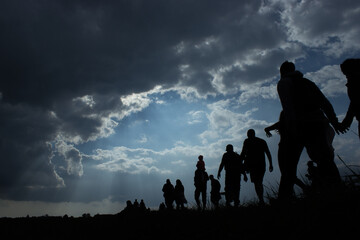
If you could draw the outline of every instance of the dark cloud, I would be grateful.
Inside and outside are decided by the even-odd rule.
[[[2,29],[2,36],[0,43],[3,49],[0,59],[2,81],[0,87],[4,101],[15,102],[25,102],[48,106],[62,98],[71,98],[88,94],[115,92],[121,94],[126,94],[148,90],[159,84],[175,84],[178,80],[178,65],[181,60],[173,54],[173,47],[181,41],[197,42],[203,38],[213,34],[214,22],[227,11],[227,4],[213,3],[206,4],[187,1],[176,2],[170,1],[139,1],[137,5],[131,1],[118,1],[103,3],[92,3],[77,1],[72,2],[62,1],[35,1],[26,6],[18,1],[3,3],[1,15]]]
[[[0,137],[0,151],[1,155],[0,168],[0,196],[15,195],[22,193],[25,188],[29,188],[56,187],[62,184],[61,179],[58,179],[54,170],[54,166],[49,162],[52,152],[48,142],[54,138],[57,130],[57,125],[50,114],[45,113],[40,109],[25,105],[17,105],[15,106],[1,102],[0,107]]]

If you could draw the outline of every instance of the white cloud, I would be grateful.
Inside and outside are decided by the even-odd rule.
[[[232,142],[238,142],[244,137],[244,133],[250,128],[256,126],[269,124],[265,121],[261,120],[256,120],[252,118],[252,114],[258,110],[257,108],[253,108],[250,110],[243,112],[238,112],[231,110],[232,108],[237,109],[237,102],[233,99],[228,99],[226,100],[222,100],[208,105],[208,107],[211,111],[207,116],[209,122],[209,126],[207,130],[200,134],[203,144],[207,144],[220,139]]]
[[[266,86],[257,84],[247,85],[243,86],[242,90],[243,90],[238,100],[241,105],[247,104],[250,101],[256,98],[260,97],[264,99],[277,99],[278,95],[276,87],[276,83],[272,83],[274,84],[268,85]]]
[[[143,135],[140,137],[141,138],[136,141],[139,143],[144,143],[148,142],[148,137],[147,139],[146,135]]]
[[[328,65],[323,67],[319,70],[315,72],[310,72],[305,74],[304,77],[305,77],[315,82],[324,94],[328,97],[332,97],[341,95],[345,95],[347,92],[346,85],[345,87],[346,82],[346,78],[342,73],[339,65]]]
[[[358,0],[348,1],[319,1],[305,0],[301,1],[291,0],[293,1],[285,0],[277,1],[269,1],[270,5],[278,7],[281,13],[281,21],[287,29],[287,33],[290,41],[299,42],[308,47],[321,48],[329,55],[334,56],[339,56],[344,53],[360,48],[360,42],[355,40],[360,38],[360,4]]]
[[[170,162],[175,165],[184,166],[186,166],[186,164],[184,160],[177,160]]]
[[[77,149],[72,145],[68,144],[59,138],[55,143],[55,144],[54,148],[56,153],[57,153],[63,157],[65,162],[66,162],[66,168],[67,174],[81,177],[83,174],[82,155],[78,149]]]
[[[95,168],[112,172],[124,172],[134,174],[146,173],[147,174],[151,173],[156,172],[160,174],[167,174],[171,172],[170,170],[162,169],[156,166],[156,161],[153,157],[148,155],[158,154],[154,151],[149,149],[145,149],[141,148],[133,149],[125,147],[116,147],[109,150],[97,149],[93,155],[86,155],[88,157],[101,162],[96,164]]]
[[[188,124],[192,125],[194,124],[198,124],[203,122],[205,116],[205,112],[203,111],[190,111],[188,114]]]

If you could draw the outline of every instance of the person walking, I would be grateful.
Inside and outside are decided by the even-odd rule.
[[[165,184],[164,184],[162,189],[164,198],[165,200],[165,204],[168,210],[169,209],[173,209],[174,193],[174,187],[169,179],[167,179]]]
[[[219,202],[221,199],[221,193],[220,195],[221,186],[220,182],[216,179],[215,179],[213,175],[210,175],[209,177],[211,184],[211,186],[210,199],[215,208],[218,208],[219,204]]]
[[[206,197],[207,187],[207,182],[209,179],[207,172],[200,166],[198,165],[196,170],[195,173],[194,179],[195,191],[194,195],[196,203],[197,203],[198,209],[201,209],[200,198],[200,194],[202,198],[202,209],[205,210],[206,206],[206,201],[207,201]]]
[[[284,157],[286,160],[282,168],[279,190],[279,199],[284,200],[290,200],[293,193],[293,188],[296,178],[297,167],[302,150],[305,147],[310,158],[317,163],[322,176],[329,184],[330,189],[341,181],[339,172],[334,162],[334,150],[332,146],[332,139],[334,135],[334,130],[339,134],[344,132],[337,118],[332,105],[316,85],[315,83],[303,77],[303,74],[295,69],[295,65],[291,62],[285,61],[280,68],[280,72],[281,78],[277,85],[277,89],[283,112],[283,126],[282,138],[284,146],[287,150]]]
[[[185,197],[184,191],[184,187],[180,179],[177,179],[174,191],[174,197],[176,205],[176,209],[178,210],[181,209],[185,209],[184,204],[187,204],[187,201]]]
[[[254,129],[248,129],[247,134],[248,138],[244,140],[242,151],[240,155],[244,161],[245,169],[250,172],[250,179],[254,184],[256,193],[259,199],[260,204],[264,204],[263,189],[263,180],[266,170],[265,153],[267,157],[269,162],[269,171],[272,172],[273,170],[272,158],[266,141],[260,138],[256,137]]]
[[[247,177],[243,167],[242,161],[239,154],[235,153],[233,149],[233,145],[229,144],[226,147],[226,151],[223,155],[218,171],[217,177],[219,180],[221,176],[221,172],[225,167],[225,190],[226,206],[230,206],[233,201],[235,207],[239,206],[240,202],[240,189],[241,175],[244,174],[244,181],[247,181]]]

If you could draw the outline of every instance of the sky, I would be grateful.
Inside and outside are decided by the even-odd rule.
[[[226,145],[231,143],[239,154],[248,129],[254,128],[257,136],[266,140],[273,158],[274,171],[265,173],[264,184],[266,193],[278,188],[280,176],[277,160],[279,135],[267,138],[263,129],[277,121],[282,107],[275,87],[279,79],[279,66],[286,60],[292,61],[307,78],[315,82],[332,104],[340,121],[345,117],[349,102],[346,90],[346,79],[338,67],[346,58],[360,58],[360,0],[262,0],[191,1],[187,0],[132,0],[106,1],[74,0],[70,1],[4,0],[0,4],[0,217],[63,215],[79,216],[84,213],[96,214],[117,213],[123,209],[127,200],[143,199],[148,207],[156,208],[164,201],[161,189],[167,178],[174,184],[179,178],[185,186],[185,195],[191,206],[195,204],[193,179],[197,157],[203,154],[208,174],[216,175]],[[356,170],[360,162],[359,138],[356,134],[357,124],[355,120],[349,132],[335,137],[333,145],[336,154]],[[256,201],[253,183],[242,182],[240,197],[242,203]],[[298,168],[298,177],[306,175],[306,163],[309,159],[304,150]],[[343,176],[349,173],[337,156],[335,161]],[[224,188],[224,171],[220,182]]]

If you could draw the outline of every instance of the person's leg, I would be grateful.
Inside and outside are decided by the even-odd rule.
[[[290,200],[293,194],[293,186],[297,177],[296,175],[298,162],[302,151],[303,150],[303,146],[301,142],[297,140],[297,141],[291,140],[293,141],[287,140],[289,141],[284,141],[282,147],[281,145],[282,150],[281,159],[281,177],[279,187],[279,199],[287,201]]]
[[[234,188],[233,194],[234,206],[237,207],[240,205],[240,191],[241,185],[240,183],[241,179],[241,175],[237,176],[236,177]]]
[[[226,206],[230,206],[230,204],[233,200],[233,184],[230,174],[227,174],[225,180],[225,192]]]
[[[165,199],[165,202],[168,209],[173,209],[173,200],[172,199],[168,197],[168,198]]]
[[[198,188],[195,189],[194,197],[198,207],[198,208],[202,207],[200,205],[200,199],[199,201],[200,193],[200,192]]]
[[[256,194],[257,194],[260,204],[264,204],[263,191],[263,186],[262,182],[258,181],[254,182]]]
[[[332,146],[332,140],[334,136],[334,131],[328,124],[319,124],[313,124],[309,132],[309,136],[306,140],[305,146],[310,159],[317,163],[319,173],[321,180],[325,181],[325,186],[331,187],[340,183],[341,181],[340,175],[337,167],[334,161],[334,150]]]
[[[202,189],[202,195],[203,209],[207,208],[206,207],[206,203],[207,201],[206,197],[207,193],[206,195],[206,189],[207,191],[206,187]]]

